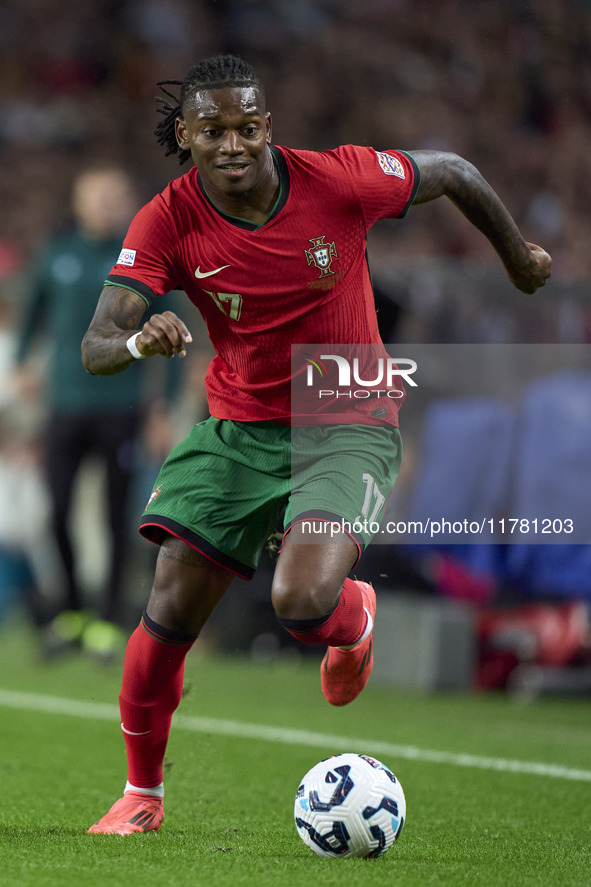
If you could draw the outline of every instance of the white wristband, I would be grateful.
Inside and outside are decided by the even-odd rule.
[[[126,342],[127,348],[133,357],[137,360],[144,359],[146,355],[142,354],[138,349],[135,343],[137,338],[141,333],[140,331],[131,336]]]

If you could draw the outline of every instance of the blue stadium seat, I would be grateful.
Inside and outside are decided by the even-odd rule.
[[[538,520],[538,528],[545,517],[554,521],[570,519],[574,522],[577,542],[591,543],[591,374],[586,372],[563,371],[531,385],[523,400],[517,444],[515,472],[509,511],[512,516]],[[507,581],[534,595],[548,595],[591,599],[591,544],[559,544],[513,545],[507,547],[506,558]],[[551,537],[568,540],[568,535]],[[544,542],[544,535],[539,535],[540,543]]]
[[[502,515],[507,501],[512,453],[514,445],[516,418],[514,410],[501,399],[486,397],[445,398],[428,406],[425,414],[417,484],[411,497],[410,520],[425,522],[428,518],[455,522],[488,520]],[[498,532],[492,533],[487,522],[484,534],[478,536],[449,534],[439,536],[431,544],[409,545],[408,552],[417,557],[433,551],[443,551],[464,564],[476,575],[497,579],[503,572],[503,546],[492,544],[499,539]]]

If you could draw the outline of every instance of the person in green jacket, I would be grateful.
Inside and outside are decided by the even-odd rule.
[[[52,624],[53,634],[67,645],[84,637],[99,650],[108,650],[118,634],[113,625],[120,620],[122,579],[129,541],[126,512],[140,423],[142,366],[137,366],[123,376],[103,377],[88,375],[81,362],[80,343],[96,307],[96,295],[120,252],[122,236],[137,207],[135,189],[129,175],[121,168],[104,166],[84,170],[74,181],[72,206],[75,223],[71,229],[53,235],[37,257],[33,270],[31,298],[24,312],[17,352],[17,366],[22,366],[38,333],[46,334],[52,346],[47,379],[48,420],[45,435],[45,472],[52,505],[54,531],[66,581],[61,611]],[[108,513],[111,542],[110,561],[106,586],[99,600],[100,622],[88,625],[83,597],[78,583],[74,549],[68,527],[74,482],[83,459],[90,454],[102,457],[106,466]]]

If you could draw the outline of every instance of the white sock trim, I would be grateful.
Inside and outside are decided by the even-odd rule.
[[[341,646],[337,649],[339,649],[347,651],[355,648],[365,640],[369,636],[373,629],[373,620],[371,615],[369,611],[364,607],[367,618],[366,626],[364,631],[361,637],[354,644],[346,646]]]
[[[143,788],[134,786],[128,780],[123,793],[132,792],[139,793],[148,796],[162,798],[164,797],[164,787],[162,782],[158,786],[151,788]]]

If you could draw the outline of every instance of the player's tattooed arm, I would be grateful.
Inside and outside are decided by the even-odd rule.
[[[551,257],[541,248],[525,241],[512,217],[498,196],[473,165],[455,154],[436,151],[416,151],[411,153],[420,169],[422,177],[413,203],[423,203],[446,195],[476,228],[486,236],[499,255],[513,284],[522,292],[533,293],[539,287],[544,285],[551,272]]]
[[[127,341],[134,333],[140,332],[134,342],[141,355],[147,357],[157,354],[172,358],[176,353],[183,358],[186,354],[186,343],[193,341],[186,326],[173,312],[167,311],[152,316],[140,330],[140,322],[146,308],[146,302],[136,293],[122,287],[109,285],[104,287],[98,302],[95,314],[82,342],[82,363],[90,374],[110,375],[119,373],[134,363],[135,359],[127,348]]]

